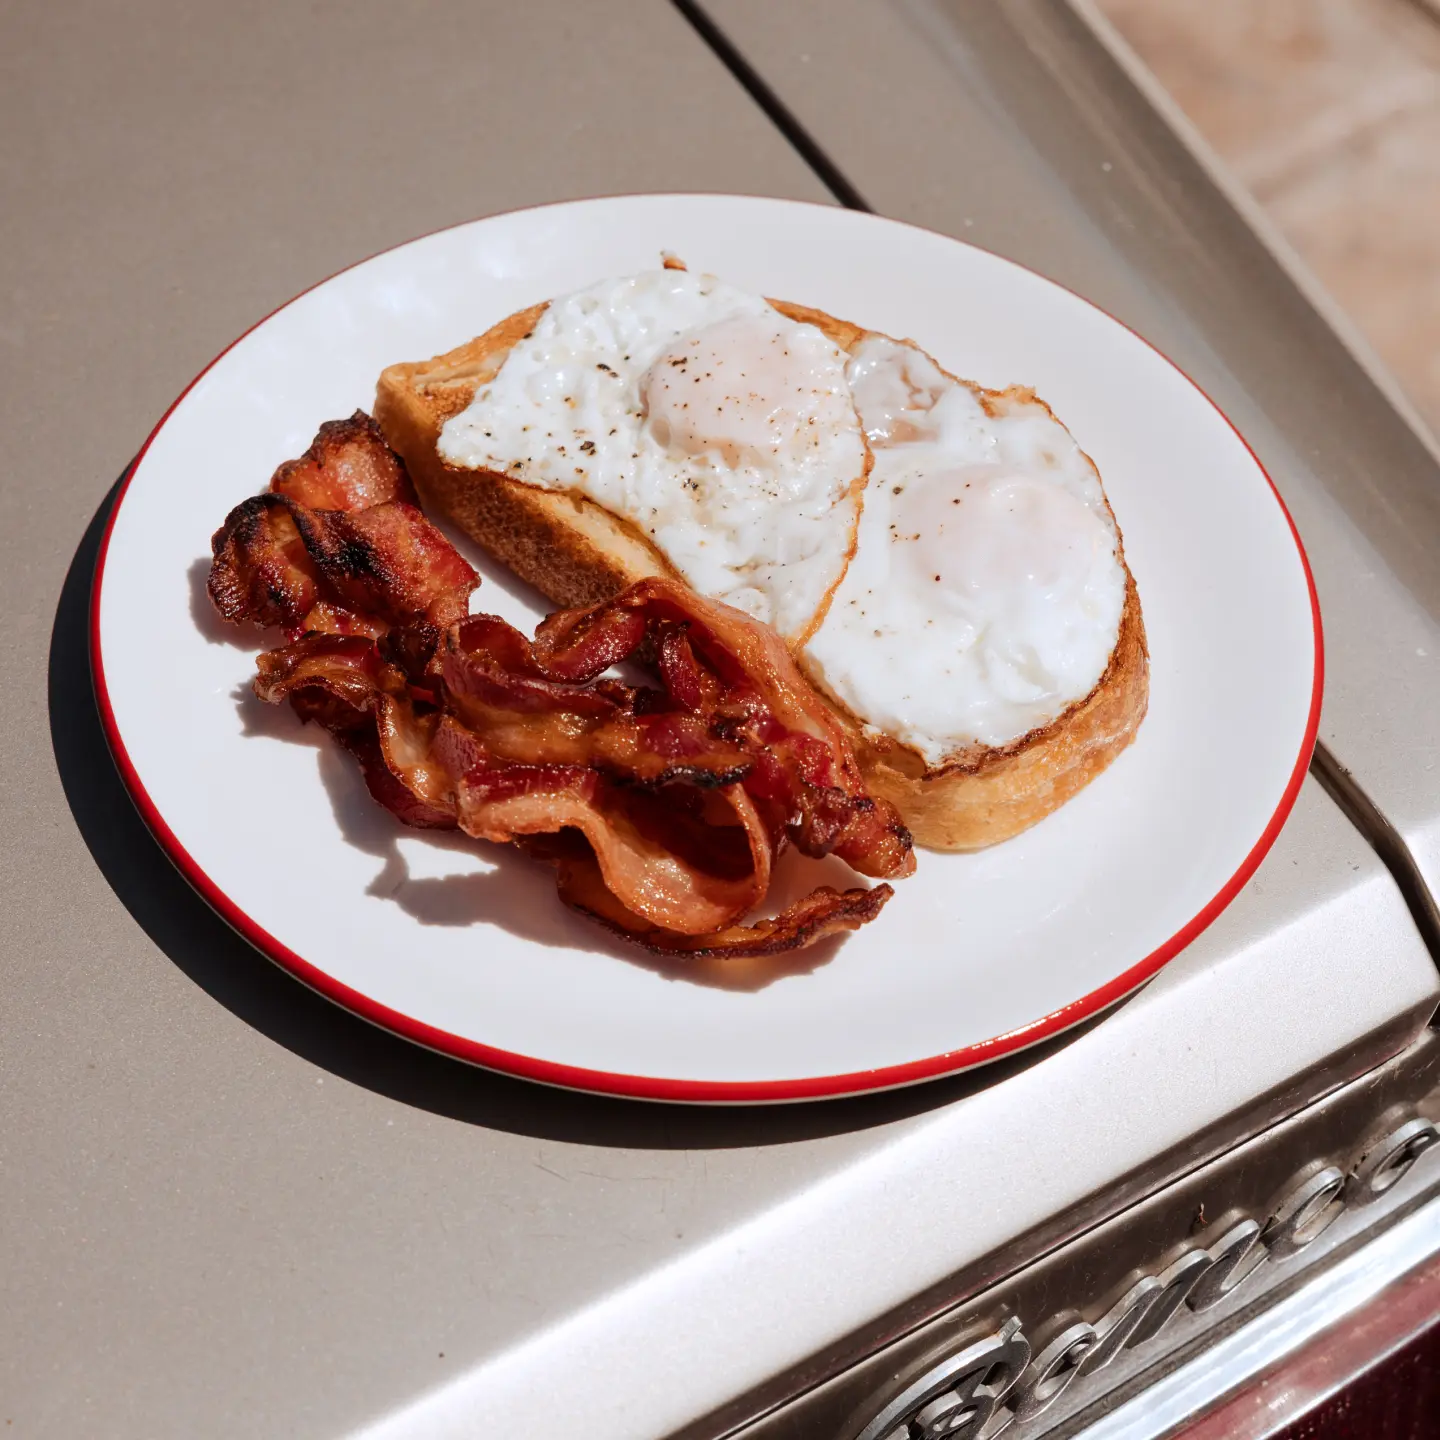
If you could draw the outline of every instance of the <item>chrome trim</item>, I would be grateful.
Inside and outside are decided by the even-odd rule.
[[[1195,1357],[1145,1389],[1142,1393],[1078,1433],[1077,1440],[1159,1440],[1194,1420],[1230,1393],[1271,1368],[1380,1295],[1389,1286],[1440,1252],[1440,1200],[1438,1196],[1425,1206]],[[1292,1412],[1279,1415],[1276,1429],[1296,1418]]]
[[[1440,1191],[1440,1036],[1427,1032],[1406,1053],[1264,1133],[1207,1163],[837,1372],[818,1373],[818,1355],[790,1399],[739,1426],[704,1421],[681,1432],[687,1440],[732,1433],[753,1440],[887,1440],[982,1440],[1072,1436],[1100,1414],[1121,1405],[1371,1241]],[[956,1373],[976,1382],[974,1346],[989,1344],[1010,1323],[1034,1354],[1017,1381],[992,1377],[984,1415],[953,1394]]]
[[[971,1344],[921,1376],[890,1401],[863,1429],[857,1440],[957,1440],[984,1432],[998,1405],[1029,1363],[1032,1348],[1020,1332],[1020,1321],[1012,1318],[993,1334]]]
[[[1348,1174],[1336,1164],[1306,1165],[1273,1207],[1263,1225],[1249,1216],[1232,1225],[1227,1216],[1221,1236],[1210,1248],[1189,1247],[1157,1275],[1126,1292],[1107,1343],[1122,1325],[1131,1327],[1123,1349],[1142,1348],[1155,1339],[1184,1306],[1198,1314],[1230,1298],[1260,1272],[1291,1261],[1321,1238],[1359,1195],[1362,1209],[1374,1202],[1377,1177],[1395,1175],[1378,1193],[1388,1194],[1424,1151],[1440,1140],[1440,1132],[1431,1121],[1416,1116],[1366,1150]],[[1026,1366],[1014,1357],[1031,1349],[1018,1316],[1008,1320],[1002,1330],[934,1366],[895,1397],[856,1437],[860,1440],[989,1440],[1014,1426],[1038,1435],[1029,1423],[1050,1409],[1072,1386],[1114,1359],[1121,1347],[1113,1343],[1101,1352],[1101,1329],[1069,1312],[1039,1323],[1054,1335]],[[1104,1355],[1095,1365],[1086,1364],[1091,1354]],[[1005,1369],[995,1376],[1003,1352]],[[1009,1365],[1020,1364],[1019,1379]]]
[[[1364,1154],[1352,1173],[1351,1186],[1347,1188],[1347,1203],[1352,1206],[1368,1205],[1382,1199],[1410,1170],[1421,1155],[1440,1141],[1440,1132],[1434,1124],[1422,1119],[1413,1119],[1401,1125],[1378,1141]]]

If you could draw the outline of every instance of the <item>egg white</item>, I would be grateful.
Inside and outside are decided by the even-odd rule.
[[[515,346],[493,380],[479,388],[470,405],[443,426],[438,451],[451,465],[499,471],[532,485],[582,493],[639,527],[694,589],[736,606],[795,640],[814,630],[844,570],[853,544],[868,453],[847,383],[845,354],[814,327],[789,321],[761,298],[707,276],[667,268],[602,283],[550,303],[530,335]]]
[[[917,349],[873,335],[858,345],[847,366],[851,390],[874,454],[855,555],[821,625],[802,650],[808,671],[871,730],[915,747],[931,767],[976,745],[1002,746],[1053,720],[1098,684],[1116,644],[1127,589],[1115,525],[1093,467],[1064,427],[1041,405],[1012,391],[983,403],[977,390],[952,380]]]
[[[550,303],[532,331],[440,435],[439,452],[451,464],[502,472],[531,485],[582,493],[638,527],[692,587],[771,624],[794,643],[810,676],[870,730],[910,744],[933,767],[976,746],[1000,747],[1053,720],[1100,681],[1117,641],[1126,585],[1116,529],[1094,468],[1059,421],[1021,391],[989,396],[949,377],[915,347],[870,335],[848,356],[816,328],[783,318],[766,300],[706,276],[668,268],[604,282]]]

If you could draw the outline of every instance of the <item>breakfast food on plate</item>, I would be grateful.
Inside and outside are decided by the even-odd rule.
[[[809,856],[835,855],[866,876],[897,878],[914,869],[909,835],[890,806],[867,793],[844,729],[802,676],[777,633],[669,578],[651,578],[597,604],[552,614],[531,640],[495,616],[468,613],[478,575],[413,503],[408,474],[368,416],[324,425],[309,453],[277,470],[270,490],[238,504],[214,538],[209,594],[225,619],[281,627],[289,642],[259,656],[255,692],[323,726],[358,760],[372,796],[408,825],[458,828],[483,840],[514,843],[556,867],[561,898],[628,939],[664,954],[747,956],[791,950],[873,919],[893,893],[887,884],[841,891],[823,886],[771,918],[742,923],[765,898],[776,858],[790,844]],[[643,656],[659,686],[626,684],[606,672],[633,656]]]
[[[433,360],[389,366],[378,384],[375,417],[429,504],[559,605],[594,603],[650,576],[668,577],[740,609],[778,631],[849,737],[868,788],[894,804],[920,844],[966,850],[1007,838],[1043,818],[1099,773],[1132,740],[1148,705],[1148,658],[1138,594],[1097,470],[1046,404],[1028,389],[988,390],[947,373],[921,349],[798,305],[764,299],[668,262],[666,268],[600,284],[515,314],[468,343]]]
[[[869,455],[847,384],[844,353],[814,326],[791,321],[760,298],[682,270],[663,270],[611,282],[513,316],[470,345],[426,365],[391,367],[380,380],[376,417],[433,504],[558,603],[583,603],[656,573],[683,579],[699,592],[741,608],[798,645],[814,632],[853,552]]]
[[[295,634],[313,631],[400,637],[412,648],[433,650],[443,629],[468,614],[469,597],[480,581],[473,570],[416,507],[410,480],[367,415],[326,425],[303,461],[281,465],[268,490],[237,505],[216,537],[208,593],[224,619],[280,626]],[[315,499],[333,500],[343,493],[349,504],[326,508]]]

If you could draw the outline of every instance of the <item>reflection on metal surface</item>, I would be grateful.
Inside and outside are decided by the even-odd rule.
[[[1097,1341],[1082,1360],[1081,1369],[1083,1374],[1093,1374],[1111,1362],[1127,1344],[1137,1329],[1148,1320],[1164,1287],[1160,1279],[1148,1275],[1130,1288],[1111,1310],[1095,1323]]]
[[[1062,1326],[1023,1370],[1016,1385],[1014,1374],[991,1375],[1005,1345],[1005,1364],[1031,1347],[1014,1317],[1001,1331],[940,1362],[904,1389],[861,1431],[859,1440],[927,1440],[944,1435],[988,1440],[1014,1423],[1023,1426],[1051,1407],[1073,1384],[1110,1361],[1120,1348],[1143,1346],[1157,1337],[1183,1304],[1196,1313],[1209,1310],[1230,1297],[1265,1265],[1288,1262],[1315,1242],[1341,1216],[1352,1196],[1363,1195],[1361,1205],[1370,1204],[1377,1177],[1391,1174],[1386,1191],[1440,1135],[1431,1121],[1413,1118],[1361,1157],[1349,1174],[1334,1164],[1313,1167],[1287,1189],[1263,1223],[1250,1216],[1229,1224],[1210,1247],[1190,1247],[1157,1274],[1133,1288],[1098,1325],[1061,1316],[1038,1318],[1035,1328],[1038,1334]],[[1116,1341],[1123,1326],[1129,1338]],[[1103,1356],[1090,1366],[1090,1355]]]
[[[1143,1345],[1156,1336],[1183,1303],[1187,1302],[1200,1279],[1214,1268],[1215,1260],[1208,1252],[1191,1250],[1183,1254],[1158,1277],[1159,1293],[1141,1316],[1127,1344],[1127,1348]]]
[[[1095,1348],[1098,1338],[1096,1328],[1091,1324],[1080,1322],[1066,1327],[1051,1341],[1034,1361],[1013,1407],[1014,1418],[1018,1421],[1030,1420],[1053,1404],[1080,1373],[1085,1357]]]
[[[980,1437],[994,1416],[998,1405],[1030,1360],[1030,1345],[1020,1332],[1020,1322],[1011,1318],[993,1334],[972,1343],[922,1375],[896,1396],[866,1425],[857,1440],[937,1440],[941,1437]]]
[[[1266,1225],[1259,1242],[1271,1260],[1286,1260],[1315,1240],[1324,1229],[1338,1217],[1343,1206],[1342,1196],[1346,1183],[1345,1174],[1334,1166],[1327,1166],[1297,1186],[1285,1199]]]
[[[1415,1119],[1403,1124],[1380,1140],[1363,1155],[1352,1174],[1351,1183],[1346,1190],[1347,1205],[1370,1205],[1380,1199],[1409,1172],[1420,1155],[1440,1141],[1440,1130],[1427,1120]]]
[[[1433,1324],[1440,1305],[1440,1199],[1427,1205],[1293,1291],[1289,1295],[1079,1433],[1083,1440],[1147,1440],[1182,1433],[1186,1440],[1262,1440],[1308,1412]]]
[[[1193,1289],[1187,1301],[1190,1309],[1199,1313],[1211,1309],[1230,1296],[1258,1267],[1264,1255],[1254,1248],[1261,1232],[1261,1226],[1252,1219],[1244,1219],[1225,1232],[1210,1250],[1209,1256],[1213,1263],[1202,1279]]]
[[[735,1409],[679,1432],[687,1440],[738,1435],[759,1440],[916,1440],[921,1411],[931,1433],[983,1440],[1070,1436],[1216,1345],[1221,1337],[1259,1317],[1407,1216],[1440,1188],[1440,1036],[1428,1032],[1399,1056],[1227,1153],[1199,1165],[1067,1242],[971,1288],[965,1298],[833,1370],[825,1354],[777,1382],[791,1385],[786,1399],[739,1397]],[[973,1376],[972,1346],[990,1343],[1013,1321],[1012,1337],[1030,1351],[1019,1376]],[[978,1428],[958,1379],[969,1373],[990,1417]],[[873,1335],[894,1318],[878,1317]]]

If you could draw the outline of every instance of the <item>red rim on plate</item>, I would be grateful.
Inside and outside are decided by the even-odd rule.
[[[1301,748],[1276,809],[1253,847],[1228,881],[1204,907],[1164,943],[1108,983],[1034,1021],[1002,1035],[927,1058],[898,1065],[838,1075],[774,1081],[706,1081],[637,1076],[573,1066],[511,1052],[441,1030],[381,1004],[330,976],[284,945],[235,904],[192,858],[154,804],[129,757],[109,699],[100,636],[101,598],[112,532],[134,475],[169,418],[199,381],[245,337],[309,292],[376,257],[368,256],[303,290],[237,336],[183,390],[156,424],[127,472],[112,505],[98,552],[90,608],[90,658],[98,710],[116,765],[139,812],[167,855],[198,894],[251,945],[312,989],[360,1017],[432,1050],[482,1067],[561,1088],[648,1100],[691,1103],[752,1104],[831,1098],[897,1088],[962,1072],[1046,1041],[1115,1005],[1152,977],[1212,923],[1247,882],[1273,844],[1292,809],[1305,776],[1318,732],[1324,673],[1322,622],[1313,574],[1295,523],[1274,481],[1238,429],[1194,380],[1124,322],[1077,296],[1134,335],[1190,384],[1237,436],[1265,478],[1289,528],[1305,576],[1313,623],[1314,663],[1310,704]],[[428,234],[462,228],[469,221]],[[1076,294],[1045,276],[1047,283]]]

